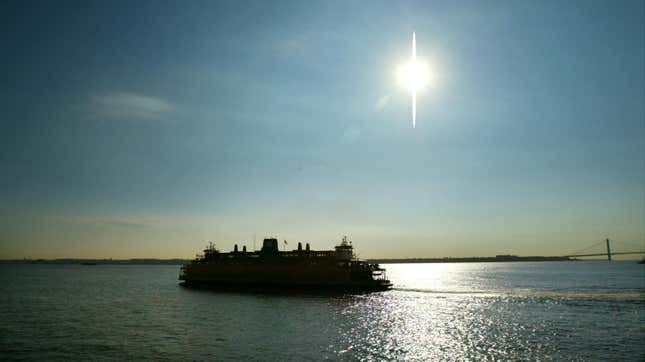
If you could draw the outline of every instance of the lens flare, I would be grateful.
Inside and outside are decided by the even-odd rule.
[[[416,36],[413,31],[412,48],[412,55],[410,61],[402,65],[397,68],[397,77],[399,85],[406,89],[411,93],[412,103],[412,112],[413,128],[416,128],[416,104],[417,92],[427,86],[430,82],[430,73],[428,65],[421,61],[417,60],[416,53]]]

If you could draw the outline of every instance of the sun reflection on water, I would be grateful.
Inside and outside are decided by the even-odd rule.
[[[339,338],[333,352],[344,360],[525,360],[548,359],[559,355],[578,356],[583,359],[598,357],[597,352],[577,351],[575,340],[583,332],[587,343],[611,343],[618,345],[625,342],[618,335],[613,342],[607,342],[607,334],[600,332],[593,334],[588,331],[602,330],[602,323],[612,323],[610,315],[588,315],[620,303],[625,303],[631,310],[644,302],[642,296],[634,298],[633,293],[624,293],[609,299],[607,294],[593,294],[546,291],[526,291],[516,286],[523,285],[512,278],[516,275],[526,278],[521,268],[509,273],[508,266],[491,264],[409,264],[386,266],[395,286],[393,291],[354,297],[341,308],[334,321],[338,329]],[[622,353],[618,349],[613,355]]]
[[[178,268],[174,266],[98,266],[91,271],[81,266],[23,265],[0,265],[0,283],[5,289],[0,310],[6,339],[0,338],[0,360],[102,359],[113,360],[296,360],[408,360],[417,361],[446,360],[606,360],[608,356],[615,360],[643,360],[645,289],[641,265],[634,264],[577,262],[560,264],[534,264],[526,263],[385,265],[395,285],[395,290],[368,294],[222,292],[181,288],[176,282]],[[598,275],[613,275],[611,282],[599,286]]]
[[[526,331],[526,326],[514,317],[512,308],[504,308],[507,301],[502,298],[465,298],[457,296],[430,297],[426,294],[395,291],[389,294],[385,293],[378,296],[368,296],[357,298],[355,302],[343,310],[339,321],[341,340],[338,345],[341,349],[334,351],[340,356],[346,356],[351,359],[368,360],[418,360],[511,359],[554,354],[555,350],[547,344],[533,343],[531,333],[541,333],[545,329],[545,325],[537,325],[534,330]]]

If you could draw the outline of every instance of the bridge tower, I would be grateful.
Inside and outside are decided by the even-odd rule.
[[[608,261],[609,261],[613,260],[611,258],[610,239],[609,238],[606,239],[606,243],[607,253]]]

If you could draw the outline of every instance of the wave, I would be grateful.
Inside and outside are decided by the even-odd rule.
[[[550,299],[573,299],[596,300],[627,301],[645,301],[645,291],[631,291],[609,292],[586,292],[564,291],[549,291],[521,289],[503,290],[438,290],[418,288],[394,287],[392,291],[411,292],[424,293],[442,295],[475,295],[484,297],[488,296],[493,297],[539,298]]]

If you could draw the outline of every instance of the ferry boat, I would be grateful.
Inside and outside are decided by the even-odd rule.
[[[277,238],[265,238],[260,251],[247,251],[245,245],[240,252],[236,243],[232,252],[220,252],[211,242],[200,256],[181,267],[179,278],[185,286],[218,287],[285,288],[331,289],[347,291],[377,291],[391,289],[392,283],[387,279],[386,271],[377,264],[371,264],[357,259],[353,251],[352,243],[344,236],[341,243],[332,250],[311,250],[308,242],[304,249],[300,241],[296,250],[280,251]]]

